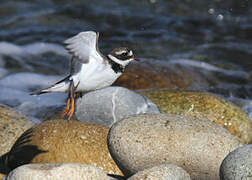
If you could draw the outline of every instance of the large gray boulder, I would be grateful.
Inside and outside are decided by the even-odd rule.
[[[216,124],[207,120],[200,119],[193,117],[168,114],[148,114],[146,115],[139,115],[125,119],[114,124],[110,129],[108,136],[108,147],[111,155],[125,176],[128,177],[138,172],[157,165],[166,164],[174,164],[180,166],[189,173],[192,179],[197,180],[210,179],[219,180],[219,168],[223,159],[225,158],[227,154],[237,148],[240,144],[237,138],[231,135],[227,130]]]
[[[120,120],[128,117],[133,115],[153,113],[158,113],[160,112],[157,106],[152,102],[148,99],[132,91],[122,87],[109,87],[96,91],[90,92],[77,99],[76,104],[76,108],[75,115],[78,120],[88,122],[98,123],[104,125],[110,126],[114,123]]]
[[[223,180],[238,180],[243,179],[245,180],[252,179],[252,144],[250,144],[238,148],[233,151],[226,156],[226,157],[223,161],[220,168],[220,178]]]

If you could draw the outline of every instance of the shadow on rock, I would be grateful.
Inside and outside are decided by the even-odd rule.
[[[31,140],[33,129],[31,129],[33,128],[29,129],[20,136],[12,147],[11,150],[0,157],[0,173],[7,174],[14,169],[22,165],[30,163],[34,157],[41,153],[44,153],[48,151],[45,151],[38,149],[38,147],[34,145],[27,145]]]

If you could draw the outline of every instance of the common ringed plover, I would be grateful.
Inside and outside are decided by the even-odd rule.
[[[86,92],[101,89],[111,85],[124,71],[125,68],[131,61],[136,60],[133,54],[133,51],[125,47],[120,47],[113,50],[106,56],[99,51],[98,44],[99,33],[91,31],[85,31],[87,32],[82,32],[75,36],[66,40],[64,43],[66,44],[66,48],[72,55],[70,73],[68,76],[58,82],[47,88],[36,92],[32,93],[32,95],[39,95],[44,93],[59,92],[68,93],[67,105],[65,109],[62,113],[62,118],[66,115],[68,116],[67,120],[70,120],[74,112],[74,100],[76,92]]]

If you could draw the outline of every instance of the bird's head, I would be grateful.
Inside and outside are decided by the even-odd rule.
[[[116,48],[111,51],[108,55],[109,59],[113,61],[118,64],[119,64],[124,67],[128,65],[131,61],[136,60],[138,60],[134,57],[133,52],[133,51],[125,47],[119,47],[121,48]]]

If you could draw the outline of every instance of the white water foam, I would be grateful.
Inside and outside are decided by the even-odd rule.
[[[60,45],[51,43],[35,42],[37,43],[34,43],[23,46],[23,48],[26,52],[30,52],[29,53],[34,55],[38,55],[49,52],[52,52],[58,55],[69,57],[71,56],[69,55],[64,47]]]
[[[213,44],[209,43],[198,46],[198,48],[208,49],[214,47],[226,48],[229,49],[241,51],[249,53],[252,53],[252,45],[248,43],[244,43],[240,42],[239,43],[233,42],[227,42],[225,43],[215,43]]]
[[[63,78],[62,76],[50,75],[45,75],[27,72],[23,72],[19,73],[11,74],[7,76],[0,80],[0,86],[2,87],[6,87],[16,89],[27,92],[30,90],[28,89],[33,89],[37,87],[45,88],[55,83]]]
[[[16,55],[20,55],[26,53],[23,49],[22,46],[20,46],[7,42],[0,42],[0,55],[11,55],[15,54]]]
[[[27,116],[36,123],[38,119],[37,120],[35,116],[40,113],[41,109],[45,109],[49,107],[61,106],[65,104],[66,94],[62,93],[53,93],[45,94],[38,96],[33,96],[29,94],[33,91],[32,89],[45,88],[58,81],[63,78],[60,76],[48,76],[34,73],[26,72],[21,73],[11,74],[0,80],[0,103],[13,107],[20,111],[23,114]]]
[[[249,74],[245,72],[241,71],[233,70],[227,70],[220,68],[217,67],[208,63],[204,62],[195,61],[190,59],[179,59],[175,60],[170,60],[169,63],[178,64],[180,64],[195,67],[207,70],[207,71],[211,71],[220,72],[229,75],[244,77],[249,77]]]
[[[0,91],[0,104],[4,104],[14,108],[21,112],[23,114],[29,117],[29,119],[36,123],[38,122],[37,116],[41,114],[41,110],[49,108],[58,106],[62,106],[65,104],[66,94],[62,93],[55,93],[45,94],[38,96],[33,96],[28,93],[21,90],[12,88],[4,87],[1,86]]]
[[[10,55],[8,56],[17,55],[23,56],[31,54],[32,55],[38,55],[49,52],[55,53],[55,54],[63,56],[70,57],[70,56],[67,52],[64,47],[58,44],[51,43],[37,42],[25,45],[16,45],[12,43],[6,42],[0,42],[0,56],[3,55]]]

